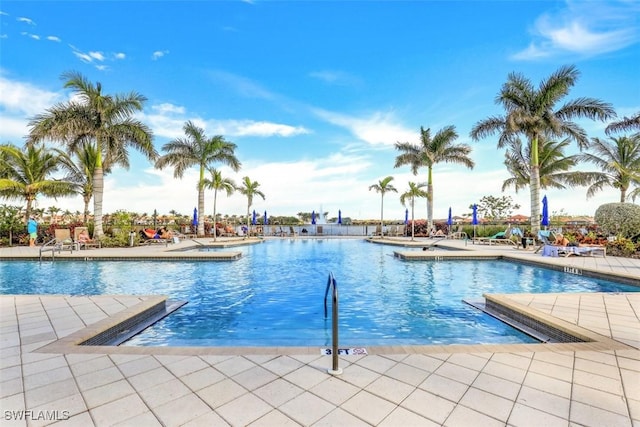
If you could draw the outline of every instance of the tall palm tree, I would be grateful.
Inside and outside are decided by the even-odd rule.
[[[383,214],[384,212],[384,195],[388,192],[397,192],[397,190],[390,182],[395,178],[392,176],[387,176],[385,179],[379,180],[377,184],[372,184],[374,185],[369,186],[369,191],[374,190],[381,194],[381,236],[383,235],[382,231],[384,228]]]
[[[167,152],[156,161],[156,167],[160,169],[170,165],[174,167],[174,178],[181,178],[186,170],[194,166],[199,167],[199,175],[197,184],[198,194],[198,217],[197,236],[204,236],[204,212],[205,204],[204,191],[205,171],[215,163],[221,163],[227,165],[237,172],[240,168],[241,164],[234,154],[236,145],[225,140],[223,136],[219,135],[208,138],[203,129],[188,120],[183,127],[185,137],[175,139],[163,145],[162,150]]]
[[[640,112],[636,112],[635,116],[628,117],[624,117],[620,120],[612,123],[608,125],[605,131],[608,136],[612,133],[632,131],[640,132]]]
[[[411,208],[411,239],[413,242],[415,235],[415,223],[414,219],[415,199],[418,198],[424,198],[428,197],[428,191],[426,192],[422,189],[429,184],[425,183],[420,183],[408,182],[409,189],[400,196],[400,201],[404,207],[409,200]]]
[[[472,148],[466,144],[454,144],[455,139],[458,137],[454,126],[447,126],[436,133],[432,139],[430,129],[420,128],[420,143],[416,145],[406,142],[397,142],[394,147],[402,153],[396,157],[394,167],[399,167],[405,165],[410,165],[413,174],[417,176],[419,167],[426,167],[428,172],[427,183],[427,214],[429,229],[433,228],[433,167],[439,163],[446,163],[461,164],[472,170],[475,165],[469,156]]]
[[[563,189],[577,185],[584,185],[586,176],[583,172],[573,172],[569,170],[579,162],[577,155],[565,156],[564,151],[572,142],[567,139],[560,141],[550,141],[539,145],[539,162],[540,184],[542,189],[552,188]],[[503,181],[502,192],[513,186],[516,192],[530,185],[530,145],[524,146],[519,138],[506,143],[509,147],[505,153],[505,159],[504,163],[512,177]]]
[[[64,180],[54,179],[50,176],[59,170],[58,153],[43,146],[30,145],[24,150],[12,144],[0,145],[0,192],[0,196],[7,199],[26,200],[25,214],[27,219],[31,215],[33,204],[39,194],[49,197],[63,197],[75,195],[74,184]]]
[[[223,177],[220,171],[210,167],[209,171],[211,175],[211,179],[204,179],[204,187],[208,189],[213,189],[214,191],[213,209],[214,227],[213,226],[214,242],[217,238],[217,233],[215,223],[217,215],[216,211],[217,199],[217,194],[218,190],[222,190],[226,192],[227,196],[230,196],[234,192],[236,188],[236,184],[232,179]]]
[[[580,98],[569,101],[557,108],[557,104],[567,95],[578,79],[580,72],[573,66],[566,66],[559,69],[541,83],[537,89],[523,74],[510,73],[495,101],[505,109],[505,116],[494,116],[480,121],[473,126],[470,134],[474,141],[498,133],[498,148],[502,148],[520,135],[524,135],[530,147],[530,171],[531,229],[534,234],[539,231],[540,197],[540,178],[539,145],[546,143],[542,138],[545,134],[551,138],[560,138],[567,137],[578,144],[581,149],[587,147],[589,142],[586,133],[581,127],[571,120],[577,118],[584,118],[606,120],[616,116],[613,107],[609,104],[593,98]]]
[[[153,144],[153,137],[150,128],[132,116],[142,109],[146,98],[135,92],[124,94],[108,95],[103,93],[101,83],[94,84],[77,72],[63,73],[64,87],[72,89],[75,95],[71,101],[55,105],[44,113],[36,116],[29,123],[30,131],[28,141],[34,143],[48,139],[60,141],[66,145],[68,150],[74,152],[83,145],[94,144],[97,156],[93,179],[94,207],[94,235],[100,237],[104,234],[103,229],[104,166],[102,161],[117,152],[126,154],[128,146],[134,148],[153,161],[158,156]],[[128,162],[121,163],[124,167],[128,167]]]
[[[586,152],[579,155],[581,161],[592,163],[600,168],[603,172],[592,172],[593,178],[587,191],[587,198],[591,197],[606,187],[612,187],[620,190],[620,203],[626,202],[628,198],[627,192],[631,185],[640,186],[640,132],[629,137],[610,138],[610,142],[597,138],[592,138],[592,143],[590,149],[593,153]],[[634,199],[637,192],[637,188],[630,196]]]
[[[250,223],[250,209],[253,203],[253,198],[256,196],[260,196],[264,201],[265,197],[265,194],[257,188],[261,185],[257,181],[253,181],[247,176],[245,176],[242,181],[241,186],[237,188],[239,192],[247,197],[247,228],[249,231]]]
[[[87,224],[89,213],[89,206],[94,193],[94,186],[93,179],[97,166],[99,156],[95,144],[86,144],[77,147],[75,152],[70,155],[61,150],[57,150],[60,156],[60,161],[62,166],[68,173],[66,179],[75,183],[78,194],[81,194],[84,202],[83,221]],[[103,159],[103,175],[106,176],[111,172],[114,165],[119,164],[127,168],[129,168],[128,157],[123,147],[118,147],[116,151],[108,153],[107,157]]]

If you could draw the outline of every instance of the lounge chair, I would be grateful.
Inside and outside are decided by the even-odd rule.
[[[552,246],[555,240],[555,236],[551,230],[539,230],[537,239],[540,243],[536,248],[534,253],[538,253],[546,246]]]
[[[55,237],[55,241],[53,245],[54,250],[57,250],[59,253],[64,250],[68,250],[72,253],[75,248],[77,251],[77,244],[72,240],[71,236],[70,229],[55,229],[54,233]]]
[[[170,239],[163,239],[159,237],[157,233],[153,230],[148,229],[144,229],[139,232],[143,244],[149,245],[152,244],[163,243],[167,247]]]
[[[494,236],[476,238],[475,241],[479,243],[487,243],[491,246],[493,243],[500,244],[504,244],[517,245],[511,238],[512,232],[510,225],[504,232],[499,232],[493,235]]]
[[[74,232],[74,238],[73,240],[76,244],[78,250],[81,250],[83,248],[87,249],[92,247],[96,248],[100,248],[101,244],[98,239],[82,240],[79,238],[81,231],[87,231],[88,235],[88,227],[75,227]]]
[[[459,225],[456,231],[451,233],[447,236],[447,238],[454,239],[466,239],[468,238],[467,234],[463,230],[463,226]]]
[[[397,225],[393,234],[394,236],[399,237],[405,236],[406,229],[405,225]]]
[[[289,226],[289,228],[290,236],[293,237],[297,236],[297,233],[293,227],[294,226]]]

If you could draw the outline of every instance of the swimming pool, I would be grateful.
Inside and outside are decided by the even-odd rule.
[[[25,262],[21,261],[0,262],[0,294],[60,294],[83,295],[108,294],[166,294],[172,299],[190,301],[187,305],[131,340],[126,345],[261,346],[331,345],[331,320],[324,318],[324,293],[329,272],[333,272],[338,283],[340,302],[340,341],[342,346],[475,343],[512,343],[535,342],[529,337],[463,303],[462,299],[480,300],[483,293],[552,292],[604,292],[637,291],[635,287],[510,262],[494,261],[445,261],[405,262],[393,257],[394,248],[351,239],[274,239],[262,244],[235,248],[244,254],[239,260],[230,262],[166,261]]]

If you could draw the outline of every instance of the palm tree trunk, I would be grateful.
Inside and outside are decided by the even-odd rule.
[[[412,198],[411,203],[411,208],[412,215],[411,213],[412,221],[412,225],[411,240],[414,241],[415,231],[414,209],[415,202],[414,198]]]
[[[85,197],[83,198],[84,204],[84,211],[83,215],[84,221],[83,221],[85,225],[87,224],[88,220],[89,213],[89,209],[90,197]]]
[[[200,178],[198,184],[198,210],[199,212],[197,230],[197,234],[199,237],[205,235],[204,220],[204,208],[205,204],[204,197],[204,167],[202,164],[200,167]],[[215,217],[214,219],[214,229],[215,227]]]
[[[213,233],[214,241],[218,240],[217,239],[216,217],[216,207],[217,191],[218,190],[214,189],[214,196],[213,215],[214,220],[213,229]]]
[[[538,137],[533,137],[531,144],[530,192],[531,212],[531,216],[530,220],[531,224],[531,233],[536,237],[540,229],[540,186],[539,163],[538,152],[539,154],[538,141]]]
[[[103,220],[102,216],[103,206],[104,182],[104,177],[103,170],[102,166],[96,166],[94,174],[94,237],[100,238],[104,235],[103,226]]]
[[[428,226],[428,230],[433,229],[433,194],[432,171],[432,167],[429,167],[428,170],[427,196],[427,210]]]
[[[380,236],[382,239],[383,235],[383,229],[384,225],[383,218],[384,200],[384,193],[382,193],[381,200],[381,234]]]
[[[620,191],[620,203],[625,203],[626,197],[627,188],[623,187],[622,187]]]
[[[249,203],[248,202],[247,211],[247,230],[245,234],[245,239],[249,237],[248,236],[250,231],[250,208],[251,204]]]

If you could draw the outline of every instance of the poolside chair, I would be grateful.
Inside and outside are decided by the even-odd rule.
[[[293,227],[294,226],[289,226],[289,228],[290,236],[293,237],[297,236],[297,233]]]
[[[394,234],[394,236],[399,237],[401,237],[405,235],[406,226],[404,225],[397,225]]]
[[[487,243],[491,245],[495,243],[498,244],[507,244],[516,245],[515,241],[511,240],[512,232],[510,224],[504,232],[499,232],[493,235],[494,236],[476,238],[475,241],[479,243]]]
[[[70,229],[55,229],[54,233],[55,237],[54,249],[58,251],[59,253],[63,250],[68,250],[72,253],[74,249],[78,249],[76,243],[72,240],[71,236]]]
[[[463,230],[463,226],[459,224],[456,231],[451,233],[447,236],[447,238],[454,239],[467,239],[467,234]]]
[[[148,229],[144,229],[139,232],[143,244],[149,245],[154,244],[164,244],[168,247],[169,239],[163,239],[158,237],[157,233],[153,230]]]
[[[81,241],[79,238],[80,233],[83,231],[88,231],[88,227],[75,227],[74,232],[74,236],[73,240],[76,245],[78,250],[81,250],[83,248],[87,249],[92,247],[95,248],[100,248],[102,243],[97,239],[92,239],[89,241]]]

